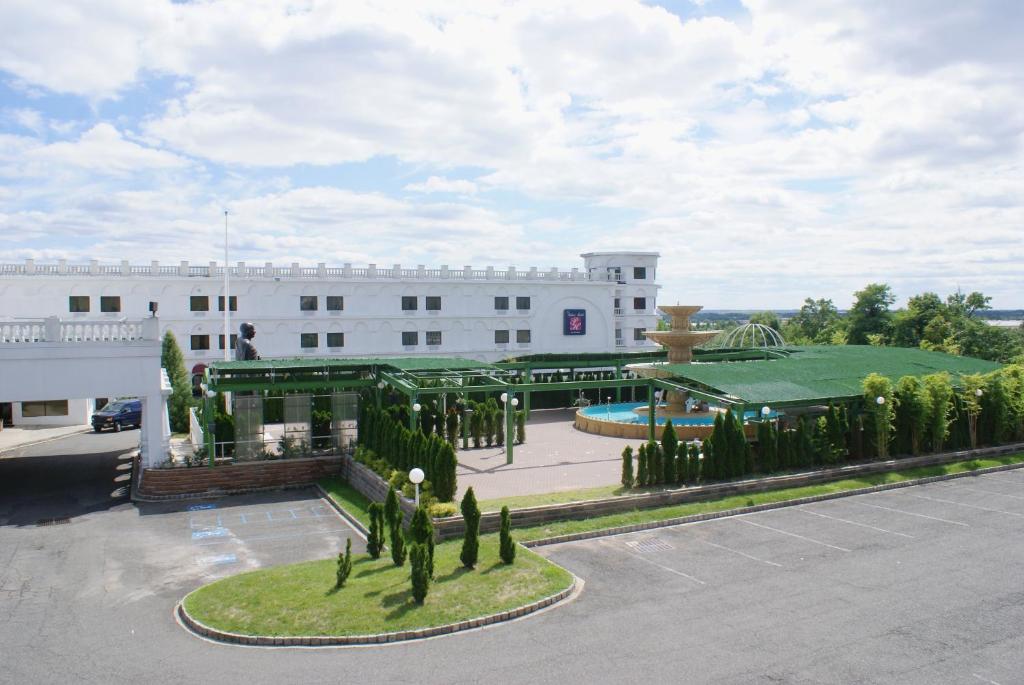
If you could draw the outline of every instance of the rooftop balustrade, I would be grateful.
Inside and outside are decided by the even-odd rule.
[[[0,321],[0,344],[37,343],[96,343],[129,342],[160,339],[158,319],[151,317],[138,320],[120,319],[116,320],[87,321],[78,319],[72,320],[62,320],[58,317],[49,317],[44,319]]]

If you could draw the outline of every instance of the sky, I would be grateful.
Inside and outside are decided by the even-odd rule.
[[[900,304],[915,293],[981,290],[997,308],[1024,307],[1024,5],[1020,0],[752,0],[444,2],[301,1],[3,0],[0,17],[0,260],[202,263],[223,260],[224,210],[228,211],[231,261],[450,266],[581,267],[580,252],[607,250],[659,251],[660,301],[723,308],[797,309],[806,297],[829,298],[845,309],[856,291],[872,281],[891,284]]]

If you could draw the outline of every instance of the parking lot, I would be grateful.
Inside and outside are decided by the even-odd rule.
[[[745,682],[763,680],[831,682],[1024,682],[1024,471],[1016,470],[710,521],[555,546],[541,552],[586,579],[587,589],[574,611],[584,607],[596,623],[587,630],[594,640],[586,649],[621,651],[598,636],[604,629],[613,634],[654,635],[658,644],[669,638],[673,649],[700,656],[700,671],[690,679],[702,681]],[[646,641],[618,637],[641,650]]]

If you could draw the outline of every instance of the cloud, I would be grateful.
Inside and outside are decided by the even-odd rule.
[[[449,179],[437,176],[430,176],[425,182],[409,184],[404,187],[404,190],[420,193],[453,193],[465,195],[470,195],[475,194],[478,190],[477,184],[471,181],[460,179]]]

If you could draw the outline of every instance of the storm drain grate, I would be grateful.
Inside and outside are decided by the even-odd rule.
[[[637,553],[647,553],[669,551],[674,549],[670,544],[659,538],[655,537],[648,537],[639,540],[631,541],[627,541],[625,544]]]
[[[52,526],[57,525],[70,524],[71,520],[69,517],[60,517],[58,518],[47,518],[41,519],[36,522],[36,526],[39,527]]]

